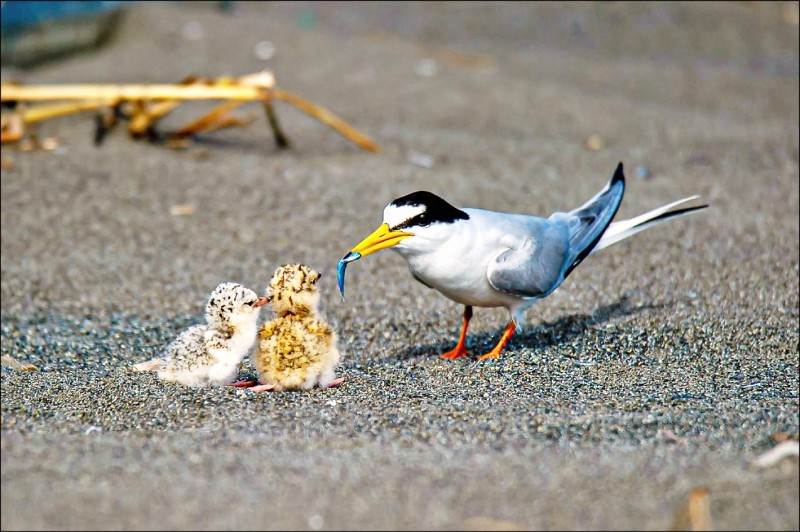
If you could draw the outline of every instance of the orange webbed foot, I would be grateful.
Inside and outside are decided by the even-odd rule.
[[[500,358],[501,354],[500,351],[497,351],[493,350],[481,356],[476,360],[481,361],[492,359],[495,359]]]
[[[466,347],[466,337],[468,328],[472,315],[472,306],[465,306],[462,327],[457,344],[452,350],[442,354],[441,358],[453,360],[467,356],[468,353]]]
[[[516,329],[516,324],[512,319],[507,326],[497,345],[489,352],[478,358],[478,361],[482,361],[486,360],[499,358],[503,349],[507,343],[509,339],[514,333]]]
[[[468,353],[466,348],[460,345],[452,350],[444,353],[440,355],[440,358],[453,360],[467,356]]]

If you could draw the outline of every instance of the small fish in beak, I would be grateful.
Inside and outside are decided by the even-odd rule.
[[[348,263],[355,261],[361,258],[361,254],[356,252],[351,251],[346,254],[339,262],[337,268],[337,279],[343,303],[345,300],[344,289],[345,275],[346,267]]]

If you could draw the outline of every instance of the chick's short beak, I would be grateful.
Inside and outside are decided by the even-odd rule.
[[[257,302],[253,305],[254,309],[265,305],[269,302],[269,298],[265,297],[260,297],[262,298],[258,298]]]
[[[354,254],[358,254],[359,258],[373,253],[386,248],[392,247],[399,243],[400,241],[413,235],[414,234],[402,231],[391,231],[387,223],[383,223],[371,234],[350,250],[350,255]]]

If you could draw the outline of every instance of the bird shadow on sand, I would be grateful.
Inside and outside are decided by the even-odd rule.
[[[517,333],[510,339],[504,350],[506,352],[524,348],[544,349],[569,343],[575,338],[581,336],[594,327],[608,323],[613,320],[651,310],[674,305],[676,301],[652,304],[633,305],[628,295],[623,295],[619,300],[596,309],[592,313],[566,316],[551,322],[542,322],[534,326],[528,326],[521,330],[517,328]],[[453,331],[453,337],[439,343],[414,346],[397,354],[393,359],[402,360],[436,356],[453,348],[459,331]],[[470,354],[467,359],[472,362],[481,354],[488,351],[499,341],[502,330],[491,332],[479,332],[469,335],[468,343]]]

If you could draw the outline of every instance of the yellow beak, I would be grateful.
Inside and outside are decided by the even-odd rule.
[[[371,234],[351,249],[351,253],[357,253],[362,257],[386,248],[393,247],[402,240],[414,234],[401,231],[391,231],[387,223],[383,223]]]
[[[344,300],[344,284],[345,272],[347,264],[377,251],[394,246],[402,240],[414,234],[401,231],[391,231],[387,223],[383,223],[380,227],[354,247],[339,262],[337,268],[337,280],[343,302]]]

